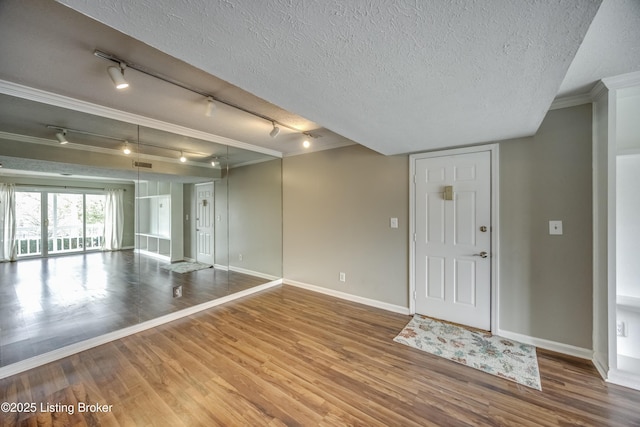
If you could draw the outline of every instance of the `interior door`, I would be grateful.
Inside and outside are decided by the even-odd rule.
[[[197,215],[196,221],[197,261],[199,262],[214,265],[214,210],[213,183],[206,183],[195,185],[196,191]]]
[[[486,330],[490,330],[491,314],[491,237],[491,156],[489,151],[474,153],[416,159],[415,168],[415,266],[416,312],[433,317]]]

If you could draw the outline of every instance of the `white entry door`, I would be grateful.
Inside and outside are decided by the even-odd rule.
[[[195,185],[196,192],[197,214],[196,221],[197,261],[202,263],[214,265],[214,187],[213,183],[207,183]]]
[[[415,166],[415,303],[416,313],[486,330],[491,328],[491,155],[488,150],[474,153],[415,159]]]

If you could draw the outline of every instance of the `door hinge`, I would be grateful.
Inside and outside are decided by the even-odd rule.
[[[413,294],[413,299],[416,300],[417,298],[417,293],[414,289]]]

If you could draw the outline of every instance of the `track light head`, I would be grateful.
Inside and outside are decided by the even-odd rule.
[[[131,153],[131,149],[129,147],[128,141],[125,140],[124,149],[123,147],[123,152],[124,154],[129,155]]]
[[[216,105],[213,98],[209,96],[206,100],[207,102],[206,108],[205,111],[205,116],[207,117],[211,117],[216,109]]]
[[[61,145],[67,144],[69,142],[66,138],[67,131],[66,130],[62,130],[61,132],[56,133],[56,137]]]
[[[117,89],[121,90],[130,86],[124,77],[124,70],[127,66],[123,63],[120,63],[120,67],[112,66],[107,68],[108,73]]]
[[[179,159],[179,160],[184,163],[185,161],[186,163],[187,159],[184,155],[182,151],[181,153],[181,155]]]
[[[276,138],[278,135],[280,131],[280,128],[273,123],[273,128],[269,134],[271,138]]]

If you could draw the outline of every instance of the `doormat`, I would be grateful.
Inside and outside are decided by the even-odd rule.
[[[173,272],[180,273],[186,273],[203,269],[212,268],[212,265],[195,262],[178,262],[166,265],[163,265],[162,268]]]
[[[541,386],[536,351],[536,347],[493,335],[487,332],[477,332],[452,324],[435,320],[427,317],[415,314],[413,318],[394,340],[394,341],[453,361],[518,383],[541,391]]]

